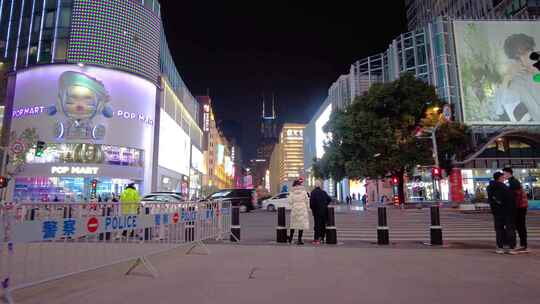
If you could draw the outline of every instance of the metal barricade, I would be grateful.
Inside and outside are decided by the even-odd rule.
[[[5,298],[10,304],[10,291],[16,289],[130,260],[136,260],[126,274],[130,273],[137,266],[142,264],[153,276],[157,276],[157,272],[147,260],[148,256],[186,245],[190,246],[186,253],[190,253],[195,247],[200,246],[209,253],[203,241],[212,239],[221,240],[230,234],[231,218],[231,205],[227,202],[210,201],[212,202],[149,203],[130,205],[115,203],[36,203],[0,204],[0,276]]]

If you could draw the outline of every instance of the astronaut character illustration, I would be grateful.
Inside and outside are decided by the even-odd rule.
[[[104,85],[96,79],[79,72],[69,71],[62,73],[59,79],[59,89],[57,103],[49,108],[49,115],[54,116],[61,113],[67,118],[63,120],[60,119],[56,122],[55,135],[58,139],[84,139],[99,140],[104,138],[106,130],[104,125],[100,124],[94,125],[93,120],[97,115],[102,115],[106,118],[111,118],[113,114],[112,108],[108,105],[109,97]]]

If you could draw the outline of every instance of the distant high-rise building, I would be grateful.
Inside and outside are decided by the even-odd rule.
[[[447,16],[453,18],[487,19],[510,18],[526,18],[524,19],[537,18],[540,16],[540,1],[514,0],[415,0],[405,0],[407,19],[409,30],[413,30],[427,25],[434,17],[443,16]]]

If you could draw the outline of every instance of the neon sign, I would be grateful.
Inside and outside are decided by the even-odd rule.
[[[99,168],[97,167],[88,167],[70,166],[54,166],[52,167],[51,168],[51,174],[58,174],[62,175],[67,174],[76,174],[93,175],[97,175]]]
[[[21,118],[29,116],[35,116],[43,113],[45,108],[44,106],[29,106],[31,107],[26,107],[13,110],[12,115],[13,118]]]
[[[139,113],[139,114],[131,112],[120,110],[119,110],[115,112],[115,115],[120,118],[140,121],[149,125],[153,125],[154,123],[153,119],[152,119],[148,116]]]

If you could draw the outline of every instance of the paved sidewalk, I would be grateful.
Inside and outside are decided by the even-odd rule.
[[[141,268],[136,275],[123,276],[129,265],[125,263],[111,267],[78,275],[14,292],[16,303],[52,303],[56,304],[89,303],[149,303],[153,304],[166,303],[251,303],[307,303],[312,304],[325,303],[451,303],[500,304],[537,303],[540,298],[540,254],[536,252],[521,256],[495,255],[491,250],[479,249],[393,248],[350,248],[342,247],[209,245],[210,255],[184,255],[182,250],[176,250],[149,258],[161,274],[157,279],[149,278]]]

